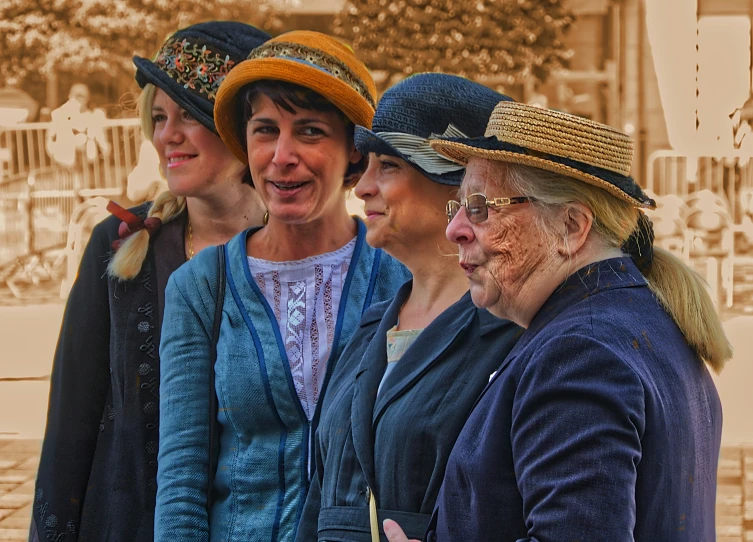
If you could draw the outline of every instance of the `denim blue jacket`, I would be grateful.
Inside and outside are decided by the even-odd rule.
[[[160,353],[162,361],[160,400],[161,416],[154,540],[293,541],[308,488],[310,476],[309,446],[319,414],[311,425],[305,416],[293,383],[287,356],[275,316],[251,275],[247,264],[246,241],[253,229],[235,236],[226,246],[226,287],[216,365],[215,389],[219,404],[218,422],[221,429],[220,446],[214,489],[216,496],[209,519],[206,510],[209,422],[209,354],[217,291],[217,257],[213,249],[203,251],[172,275],[166,291],[166,304]],[[411,276],[399,262],[365,244],[365,226],[358,220],[358,237],[342,294],[332,351],[326,368],[329,374],[360,319],[369,304],[389,298]]]

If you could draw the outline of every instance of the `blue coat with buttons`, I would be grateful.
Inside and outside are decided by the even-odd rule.
[[[721,404],[708,369],[688,345],[681,331],[652,293],[640,272],[629,258],[617,258],[595,263],[570,276],[541,308],[505,362],[484,391],[455,444],[426,541],[542,542],[565,541],[654,542],[707,542],[715,540],[715,494],[722,421]]]

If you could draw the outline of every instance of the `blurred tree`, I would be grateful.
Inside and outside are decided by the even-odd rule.
[[[335,19],[333,29],[335,34],[351,42],[354,48],[371,69],[386,71],[385,86],[399,77],[422,71],[437,71],[470,77],[493,76],[507,85],[521,82],[531,77],[543,82],[551,71],[565,66],[572,53],[563,44],[563,37],[574,19],[566,0],[347,0],[343,10]]]
[[[101,73],[119,79],[132,79],[134,69],[130,59],[134,55],[151,56],[162,41],[171,33],[179,28],[198,22],[211,19],[231,19],[249,22],[272,33],[281,26],[280,19],[269,0],[261,0],[251,3],[244,0],[0,0],[0,76],[9,85],[19,85],[30,72],[49,75],[52,71],[78,73],[83,78],[88,74]]]

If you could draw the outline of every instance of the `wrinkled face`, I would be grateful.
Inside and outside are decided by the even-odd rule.
[[[161,169],[167,181],[169,189],[174,195],[188,197],[199,197],[208,193],[217,185],[227,182],[238,182],[243,169],[242,165],[225,146],[220,137],[205,127],[179,106],[162,90],[156,88],[152,110],[152,118],[154,129],[152,141],[159,156]]]
[[[248,122],[246,131],[249,165],[256,189],[269,212],[270,217],[290,224],[306,224],[345,209],[345,197],[344,178],[349,163],[357,163],[362,157],[355,149],[343,118],[335,112],[307,110],[294,107],[295,112],[291,113],[275,104],[270,98],[262,94],[255,98],[251,105],[253,112]]]
[[[460,263],[469,279],[471,293],[474,304],[487,309],[496,316],[510,319],[526,302],[526,293],[534,282],[534,276],[546,268],[549,260],[556,251],[551,238],[539,230],[536,211],[530,203],[526,203],[490,209],[487,221],[476,224],[470,222],[463,206],[447,227],[446,233],[449,240],[459,245]],[[505,167],[501,164],[479,158],[473,158],[469,161],[459,195],[460,201],[464,201],[466,194],[483,193],[489,198],[522,196],[511,192],[504,177]]]
[[[433,182],[405,161],[396,157],[370,153],[368,167],[356,186],[354,191],[355,195],[364,201],[365,221],[368,229],[366,240],[372,247],[385,249],[390,254],[397,257],[412,248],[422,248],[423,243],[432,243],[435,247],[437,234],[443,230],[446,225],[446,215],[444,209],[447,199],[453,197],[454,188]]]

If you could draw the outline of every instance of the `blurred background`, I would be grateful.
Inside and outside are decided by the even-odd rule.
[[[134,107],[138,93],[131,56],[150,56],[164,39],[177,28],[208,19],[234,19],[252,23],[275,35],[295,28],[332,33],[350,44],[372,70],[380,92],[413,72],[440,71],[471,77],[520,101],[565,111],[608,124],[628,133],[635,141],[634,177],[659,202],[653,217],[658,244],[675,252],[706,278],[735,350],[735,357],[716,380],[724,406],[725,420],[719,476],[718,535],[722,542],[753,540],[753,313],[753,0],[254,0],[0,0],[0,361],[0,540],[25,539],[38,443],[43,434],[52,357],[65,301],[92,226],[108,215],[104,208],[110,198],[126,206],[148,200],[163,187],[153,146],[142,139]],[[353,213],[361,212],[357,199],[350,199]]]

